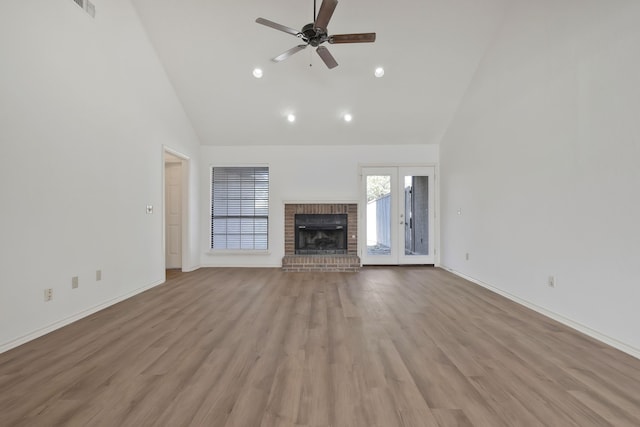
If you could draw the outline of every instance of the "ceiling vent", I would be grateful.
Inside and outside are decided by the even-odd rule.
[[[95,18],[95,5],[89,0],[72,0],[92,17]]]

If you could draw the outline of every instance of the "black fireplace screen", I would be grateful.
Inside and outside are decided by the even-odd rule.
[[[295,254],[347,254],[347,214],[295,214]]]

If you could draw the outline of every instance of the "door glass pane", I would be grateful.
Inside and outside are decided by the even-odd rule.
[[[403,210],[404,220],[404,227],[405,255],[429,255],[429,227],[428,212],[429,208],[428,203],[428,176],[404,176],[404,206]]]
[[[373,175],[367,177],[366,185],[367,195],[366,229],[367,245],[367,254],[372,256],[381,255],[391,255],[391,176],[387,175]]]

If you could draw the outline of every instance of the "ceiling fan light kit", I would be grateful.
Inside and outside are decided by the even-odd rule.
[[[272,61],[277,62],[281,62],[310,45],[316,47],[316,51],[325,64],[330,70],[339,65],[328,49],[324,46],[319,46],[327,41],[330,44],[357,43],[365,43],[374,42],[376,38],[376,33],[357,33],[349,34],[329,35],[327,28],[330,20],[338,3],[338,0],[323,0],[316,17],[315,8],[315,0],[314,1],[314,22],[304,25],[300,32],[294,29],[263,18],[257,18],[255,22],[295,36],[301,39],[304,43],[294,47],[273,58]]]

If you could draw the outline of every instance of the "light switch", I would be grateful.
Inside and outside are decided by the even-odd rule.
[[[148,205],[147,204],[146,209],[147,214],[153,214],[153,207],[152,205]]]

